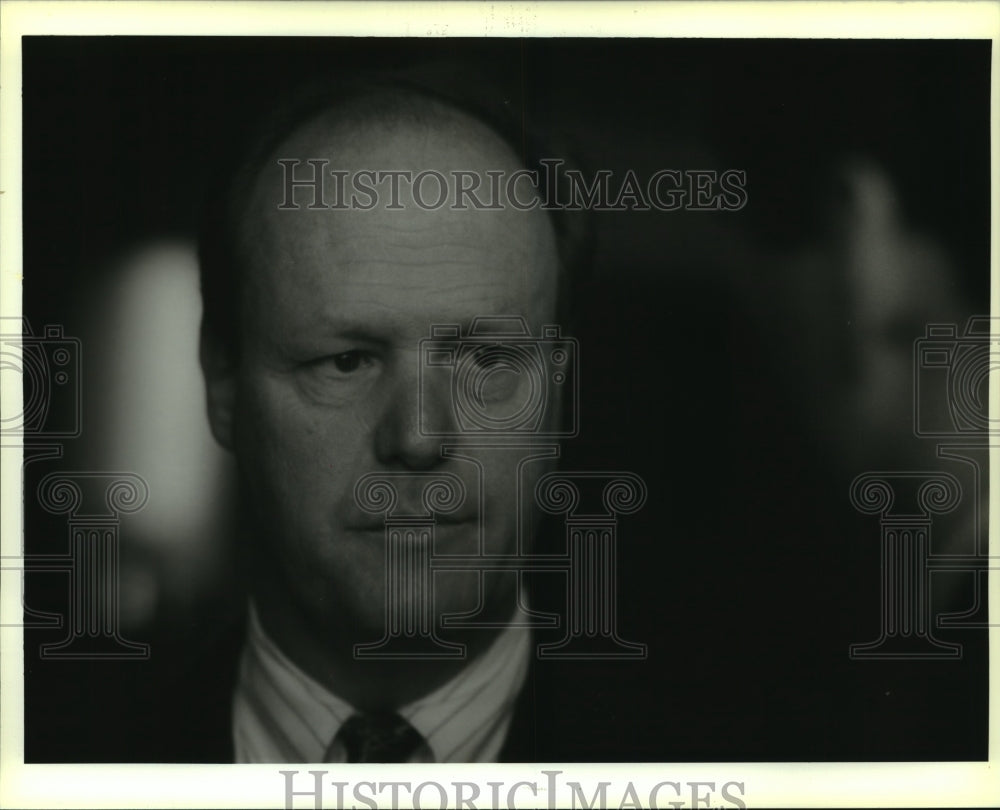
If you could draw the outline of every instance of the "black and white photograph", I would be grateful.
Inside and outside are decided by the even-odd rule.
[[[372,16],[337,3],[268,4],[317,19],[314,29],[240,23],[240,3],[215,4],[234,28],[36,32],[26,23],[4,39],[4,69],[16,55],[20,86],[5,82],[4,160],[19,185],[0,196],[4,226],[2,331],[4,766],[9,796],[24,796],[14,767],[85,766],[96,774],[169,773],[179,787],[201,773],[267,773],[257,807],[759,807],[753,768],[843,765],[845,775],[816,780],[798,806],[854,802],[898,807],[897,789],[851,786],[852,767],[987,768],[991,749],[991,633],[995,648],[997,553],[990,534],[1000,318],[992,317],[996,33],[848,36],[673,35],[665,24],[618,35],[545,30],[475,3],[488,30],[411,22],[379,33],[394,4],[371,4]],[[980,788],[954,801],[989,806],[1000,796]],[[131,801],[154,808],[170,801],[153,793]]]

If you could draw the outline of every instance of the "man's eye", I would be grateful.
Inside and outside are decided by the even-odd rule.
[[[315,359],[306,365],[312,373],[327,377],[334,378],[355,374],[372,365],[374,358],[367,352],[363,350],[352,350],[325,356]]]
[[[365,363],[367,359],[362,352],[354,350],[331,356],[331,359],[337,370],[343,373],[350,373],[356,371]]]

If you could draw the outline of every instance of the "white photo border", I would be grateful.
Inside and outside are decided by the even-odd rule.
[[[546,3],[254,2],[38,2],[7,0],[0,5],[0,119],[3,123],[0,169],[0,315],[21,316],[22,247],[21,106],[21,37],[32,35],[147,35],[485,37],[626,37],[991,39],[991,222],[998,221],[998,44],[1000,4],[989,2],[704,2],[636,3],[586,2]],[[656,782],[743,782],[742,798],[747,807],[984,806],[996,805],[1000,748],[1000,702],[995,678],[990,679],[989,762],[899,763],[794,763],[478,765],[434,766],[348,766],[336,778],[352,781],[397,779],[476,782],[489,795],[488,781],[545,783],[544,770],[560,770],[559,782],[578,781],[587,787],[609,780],[608,806],[617,807],[629,782],[644,796]],[[0,620],[0,807],[284,807],[286,786],[278,771],[298,768],[302,776],[318,765],[24,765],[23,760],[23,656],[21,628]],[[18,556],[22,532],[21,451],[5,449],[2,460],[2,556]],[[991,673],[1000,672],[1000,590],[996,571],[989,572],[989,664]],[[519,792],[516,806],[565,806],[570,794],[550,795]],[[1000,245],[994,230],[991,246],[991,315],[1000,315],[1000,292],[996,282]],[[7,617],[21,613],[20,593],[9,588],[0,592],[0,614]],[[1000,509],[989,509],[990,555],[999,555]],[[1000,387],[991,379],[990,419],[1000,419]],[[21,390],[3,389],[5,412],[20,406]],[[990,476],[990,504],[1000,504],[1000,476]]]

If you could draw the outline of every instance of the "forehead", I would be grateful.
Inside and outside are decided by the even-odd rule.
[[[277,149],[261,169],[247,202],[241,235],[247,261],[244,287],[248,305],[261,326],[273,321],[306,325],[333,318],[359,320],[372,327],[425,329],[427,323],[497,314],[520,314],[532,321],[551,320],[555,305],[557,256],[551,223],[543,210],[518,210],[507,196],[507,179],[523,168],[507,145],[483,124],[447,110],[436,116],[381,118],[347,124],[320,119],[299,130]],[[298,160],[296,177],[313,177],[309,160],[328,161],[322,187],[327,204],[351,198],[353,181],[365,172],[408,172],[399,184],[396,200],[388,179],[379,184],[368,174],[365,184],[376,186],[376,204],[370,209],[310,209],[312,189],[297,191],[298,208],[280,210],[286,191],[285,170],[277,160]],[[466,173],[465,185],[479,181],[478,198],[486,203],[499,202],[499,210],[453,209],[458,173]],[[432,171],[446,179],[447,202],[436,207],[441,187],[435,176],[425,179],[416,198],[407,178]],[[517,186],[517,199],[523,203],[533,197],[525,178]],[[330,169],[349,173],[345,181],[335,180]],[[370,194],[355,195],[364,206],[371,202]]]

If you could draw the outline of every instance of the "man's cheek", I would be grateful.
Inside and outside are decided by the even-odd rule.
[[[246,441],[258,445],[258,455],[263,455],[265,464],[268,460],[293,466],[308,462],[312,457],[321,455],[325,442],[323,416],[303,407],[296,399],[280,389],[266,387],[248,400],[246,426]]]

